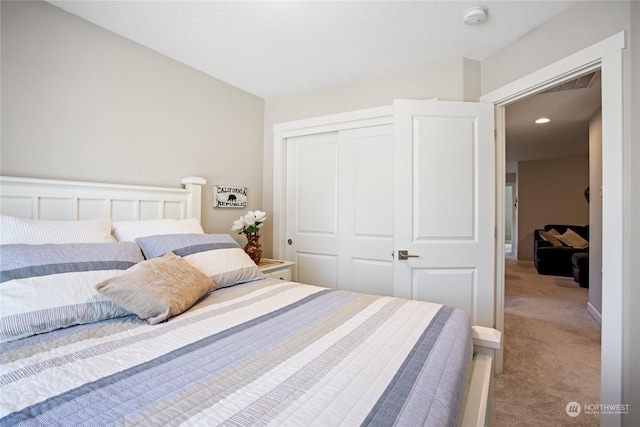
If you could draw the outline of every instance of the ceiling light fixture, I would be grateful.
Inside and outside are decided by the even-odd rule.
[[[548,118],[543,117],[536,120],[535,121],[536,124],[543,124],[552,121]]]
[[[463,17],[463,23],[470,25],[475,25],[480,24],[486,20],[488,11],[487,7],[481,6],[476,6],[469,9],[464,12]]]

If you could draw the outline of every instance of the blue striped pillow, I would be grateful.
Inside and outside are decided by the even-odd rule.
[[[93,286],[144,260],[138,245],[132,242],[109,243],[47,244],[40,245],[14,244],[0,246],[0,342],[7,342],[32,335],[78,324],[89,323],[130,314],[97,292]]]
[[[231,236],[226,234],[169,234],[144,237],[136,239],[147,259],[160,257],[170,252],[182,257],[192,265],[199,269],[213,279],[215,289],[264,278],[265,277],[254,262]]]

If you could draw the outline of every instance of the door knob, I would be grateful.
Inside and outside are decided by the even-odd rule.
[[[401,260],[406,260],[410,258],[417,258],[420,256],[416,255],[410,255],[407,250],[399,250],[398,253],[398,259]]]

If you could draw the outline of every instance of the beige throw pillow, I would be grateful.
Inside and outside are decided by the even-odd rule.
[[[126,270],[121,274],[97,284],[95,289],[113,301],[117,305],[145,320],[153,325],[184,312],[203,296],[213,288],[212,279],[180,257],[169,251],[165,256],[141,262]]]
[[[540,230],[539,233],[540,237],[544,240],[550,243],[555,247],[559,247],[564,245],[563,244],[556,236],[558,235],[555,235],[550,232],[542,230]]]
[[[581,249],[585,248],[589,246],[589,242],[583,238],[575,232],[569,228],[565,232],[565,233],[556,237],[561,241],[570,246],[574,248]]]
[[[562,234],[559,232],[553,228],[549,230],[548,233],[553,234],[551,235],[558,236]]]

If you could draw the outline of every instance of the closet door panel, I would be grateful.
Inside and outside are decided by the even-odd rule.
[[[353,271],[353,290],[357,292],[379,295],[392,296],[393,290],[393,270],[390,261],[377,261],[369,259],[351,259]]]
[[[319,286],[336,289],[338,286],[338,267],[337,256],[331,255],[326,255],[315,253],[309,253],[297,252],[297,281],[303,283],[312,284]]]
[[[295,179],[297,183],[297,207],[296,218],[298,226],[296,231],[301,233],[332,236],[337,236],[337,209],[336,190],[338,181],[337,160],[337,153],[334,141],[327,141],[327,143],[301,145],[297,147],[297,160],[298,168]]]
[[[328,287],[337,287],[338,253],[338,230],[339,144],[339,134],[335,132],[288,138],[287,143],[287,190],[286,194],[287,206],[287,248],[286,259],[295,261],[296,279],[305,283]]]
[[[340,246],[339,269],[340,288],[361,292],[385,295],[393,295],[393,273],[394,185],[393,159],[394,153],[394,130],[392,125],[384,125],[349,130],[340,132],[340,181],[339,190],[340,198],[339,222]]]

